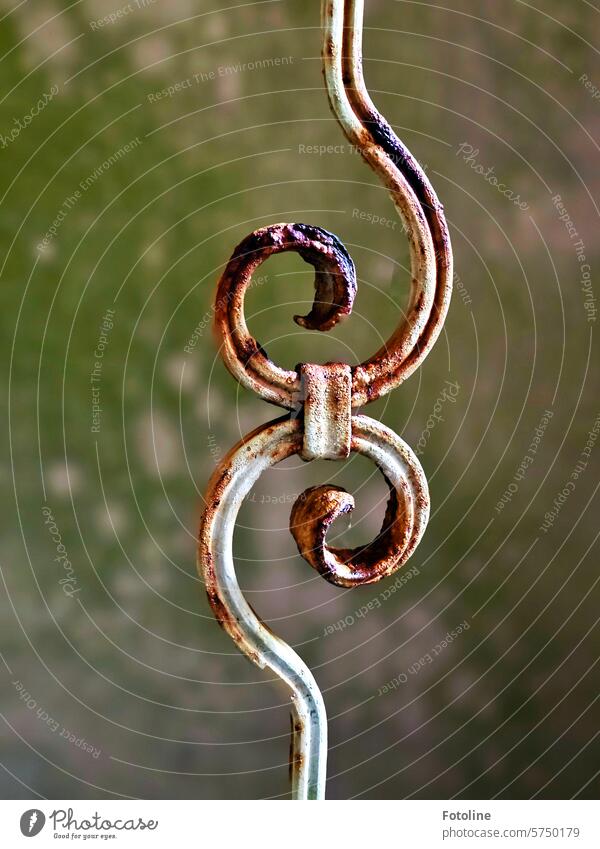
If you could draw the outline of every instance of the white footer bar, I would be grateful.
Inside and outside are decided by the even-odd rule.
[[[331,801],[327,802],[154,800],[150,801],[45,801],[37,800],[0,801],[0,843],[2,847],[25,846],[103,845],[145,847],[160,846],[170,849],[168,841],[176,841],[177,848],[209,846],[213,849],[233,849],[237,846],[260,845],[261,849],[307,849],[307,841],[341,847],[381,848],[385,844],[393,849],[402,845],[433,849],[437,847],[548,847],[600,848],[600,830],[597,801],[473,801],[467,802],[425,801]]]

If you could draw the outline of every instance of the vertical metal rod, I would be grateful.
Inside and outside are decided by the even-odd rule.
[[[364,416],[351,416],[351,411],[397,386],[420,365],[437,338],[447,311],[451,291],[452,257],[443,211],[424,173],[370,101],[362,76],[361,43],[363,0],[322,0],[323,68],[330,104],[344,132],[386,186],[403,221],[411,252],[412,294],[404,319],[389,341],[367,361],[351,368],[338,363],[324,367],[305,364],[292,373],[276,367],[246,330],[243,294],[255,268],[271,254],[284,250],[295,250],[317,270],[315,304],[310,314],[297,320],[302,326],[325,331],[351,312],[356,286],[353,263],[342,244],[332,234],[304,224],[279,224],[256,231],[238,245],[218,285],[228,296],[217,298],[215,325],[225,363],[237,379],[267,400],[292,409],[301,373],[310,380],[305,406],[306,426],[302,418],[280,419],[256,429],[229,452],[210,479],[199,536],[198,566],[205,579],[208,596],[217,619],[244,654],[259,667],[270,669],[285,687],[292,704],[291,774],[293,799],[324,798],[327,754],[327,720],[323,699],[313,675],[293,649],[269,630],[244,598],[236,578],[232,550],[234,526],[242,502],[264,470],[297,453],[305,459],[346,457],[350,450],[365,454],[380,468],[391,491],[382,531],[374,542],[358,549],[333,549],[324,543],[328,527],[340,515],[353,509],[351,494],[331,486],[313,487],[301,495],[291,514],[291,530],[303,557],[329,581],[342,587],[371,583],[393,573],[410,557],[421,537],[429,515],[428,485],[416,456],[390,429]]]

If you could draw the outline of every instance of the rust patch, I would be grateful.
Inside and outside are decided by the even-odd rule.
[[[297,324],[309,330],[328,331],[351,313],[357,289],[356,274],[353,262],[345,247],[336,236],[321,228],[301,223],[277,224],[254,231],[237,245],[218,283],[214,319],[214,330],[218,346],[226,365],[235,378],[267,400],[285,407],[294,408],[293,391],[297,390],[299,381],[297,373],[277,368],[270,360],[264,348],[249,333],[244,318],[244,300],[246,291],[251,284],[254,271],[270,256],[284,252],[296,252],[315,269],[315,293],[313,306],[306,316],[293,316]]]

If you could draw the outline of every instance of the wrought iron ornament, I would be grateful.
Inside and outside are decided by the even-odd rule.
[[[312,487],[302,494],[291,511],[290,527],[302,557],[328,581],[343,587],[372,583],[392,574],[407,561],[421,538],[429,517],[429,492],[423,471],[412,449],[388,427],[355,411],[401,384],[422,363],[438,337],[446,315],[451,294],[452,255],[444,211],[422,169],[372,103],[363,81],[361,48],[364,0],[324,0],[322,8],[324,74],[330,105],[344,133],[387,188],[400,215],[410,246],[412,285],[409,303],[398,327],[383,347],[361,365],[303,363],[293,372],[276,366],[249,332],[244,318],[244,297],[255,269],[271,255],[292,250],[315,267],[315,300],[309,315],[294,317],[300,326],[325,332],[351,313],[356,290],[355,265],[337,237],[314,225],[279,223],[253,232],[237,246],[219,282],[216,298],[215,329],[223,358],[234,378],[269,402],[293,410],[301,399],[304,413],[300,418],[287,416],[265,424],[243,438],[222,461],[209,482],[199,534],[198,564],[215,617],[241,650],[259,667],[269,669],[284,683],[292,702],[292,794],[295,799],[323,799],[326,778],[327,722],[323,698],[310,671],[293,649],[271,632],[247,603],[238,585],[232,554],[232,538],[239,507],[263,471],[295,453],[303,459],[344,459],[351,452],[359,452],[377,464],[391,491],[381,533],[371,544],[353,549],[329,548],[326,543],[327,529],[337,517],[354,509],[351,494],[331,485]]]

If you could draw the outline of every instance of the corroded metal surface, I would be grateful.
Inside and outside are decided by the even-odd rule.
[[[429,512],[429,499],[427,483],[419,461],[406,443],[390,429],[366,416],[353,416],[351,449],[369,458],[379,467],[389,487],[390,495],[381,531],[373,542],[353,549],[330,548],[324,543],[328,528],[338,517],[351,511],[354,506],[353,495],[340,488],[326,485],[310,488],[295,502],[291,512],[290,527],[302,556],[331,583],[346,587],[373,583],[393,573],[408,559],[418,544],[428,520]]]
[[[346,458],[350,452],[351,444],[351,371],[348,365],[340,363],[330,363],[323,366],[305,363],[299,367],[301,379],[301,395],[303,406],[303,422],[304,426],[303,445],[301,456],[303,460],[322,459],[337,460]]]
[[[330,104],[345,134],[388,189],[404,225],[411,256],[411,295],[399,325],[385,345],[361,365],[301,363],[295,370],[285,370],[270,361],[264,349],[249,333],[244,316],[244,297],[257,267],[272,254],[293,250],[315,267],[315,300],[307,316],[293,318],[306,329],[327,331],[351,313],[356,290],[355,266],[341,242],[326,230],[305,224],[277,224],[254,231],[237,246],[218,284],[214,328],[222,357],[234,377],[265,400],[294,411],[293,417],[276,420],[253,431],[225,456],[210,481],[199,536],[198,568],[205,578],[208,597],[217,619],[240,649],[257,666],[270,669],[285,686],[292,703],[292,749],[290,759],[293,799],[324,797],[327,737],[325,706],[314,678],[295,651],[270,631],[245,600],[237,582],[232,554],[232,538],[239,506],[263,470],[296,453],[304,459],[343,459],[351,451],[366,455],[380,468],[390,492],[382,529],[374,541],[355,549],[331,548],[326,545],[327,531],[336,518],[354,509],[353,496],[341,488],[325,485],[308,488],[293,505],[290,528],[303,558],[331,583],[344,587],[373,583],[391,574],[408,560],[421,538],[429,516],[429,495],[423,471],[413,451],[386,426],[351,412],[391,390],[409,376],[423,361],[440,333],[451,295],[452,255],[442,207],[421,168],[374,107],[363,83],[361,51],[363,0],[323,0],[323,68]]]
[[[327,331],[350,314],[356,292],[356,279],[354,265],[344,246],[335,236],[320,228],[301,224],[276,224],[257,230],[248,236],[237,246],[220,279],[217,290],[214,327],[220,352],[229,370],[238,381],[271,403],[293,409],[300,389],[300,377],[298,372],[280,368],[271,362],[262,346],[249,334],[244,315],[244,300],[254,272],[268,257],[281,252],[296,252],[315,268],[315,301],[307,316],[294,316],[296,323],[308,329]]]

